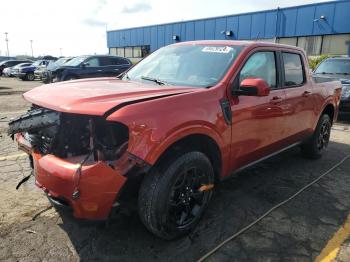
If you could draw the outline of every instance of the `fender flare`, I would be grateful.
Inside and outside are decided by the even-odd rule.
[[[147,152],[138,147],[145,143],[140,143],[136,146],[131,146],[132,149],[128,152],[142,159],[146,162],[151,165],[155,164],[156,162],[169,147],[178,141],[186,137],[193,135],[204,135],[209,137],[215,141],[223,155],[222,149],[224,146],[224,141],[216,130],[206,125],[195,124],[197,125],[186,126],[185,128],[172,129],[176,130],[170,134],[166,136],[166,138],[158,143],[155,143],[153,147],[149,147]]]
[[[316,119],[316,120],[313,125],[313,129],[314,131],[320,118],[322,114],[326,108],[326,107],[330,105],[333,106],[334,110],[334,115],[332,120],[333,122],[335,117],[336,119],[337,113],[337,107],[334,103],[334,101],[330,98],[328,99],[327,99],[325,103],[323,105]]]

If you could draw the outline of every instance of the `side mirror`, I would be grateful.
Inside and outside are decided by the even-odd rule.
[[[84,70],[87,66],[90,66],[88,65],[90,64],[85,62],[81,64],[81,66]]]
[[[242,81],[238,90],[234,90],[232,91],[232,95],[237,96],[256,96],[260,97],[264,96],[268,96],[270,92],[270,90],[269,86],[265,80],[258,78],[247,78]]]

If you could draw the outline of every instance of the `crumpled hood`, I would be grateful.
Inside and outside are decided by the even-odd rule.
[[[132,103],[140,102],[183,93],[198,91],[198,88],[179,87],[171,86],[163,86],[118,80],[117,78],[96,78],[92,79],[79,80],[62,82],[53,84],[40,86],[29,91],[24,94],[24,98],[28,101],[32,103],[43,107],[62,112],[103,116],[110,111]]]

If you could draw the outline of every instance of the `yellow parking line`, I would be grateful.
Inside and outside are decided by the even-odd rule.
[[[343,242],[347,239],[350,234],[350,214],[344,224],[341,227],[328,242],[327,244],[320,254],[316,259],[315,262],[330,262],[334,260],[336,258],[339,251]]]
[[[16,158],[27,155],[26,153],[21,153],[17,154],[5,156],[3,156],[1,157],[0,155],[0,161],[13,159]]]

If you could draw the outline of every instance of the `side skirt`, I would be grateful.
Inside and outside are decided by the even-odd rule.
[[[223,181],[232,177],[232,176],[237,174],[254,165],[270,158],[276,155],[289,149],[297,146],[302,144],[303,142],[304,141],[299,141],[275,152],[266,156],[263,157],[246,165],[234,171],[229,175],[228,176],[221,179],[221,181]]]

